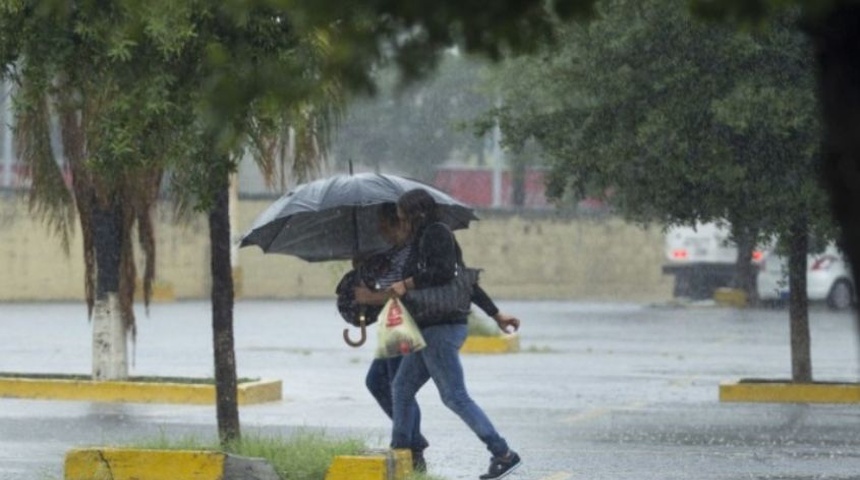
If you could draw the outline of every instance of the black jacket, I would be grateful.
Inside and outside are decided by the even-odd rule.
[[[441,223],[435,223],[426,226],[417,233],[413,242],[412,249],[404,267],[404,278],[412,277],[416,289],[441,285],[448,283],[454,278],[457,264],[465,266],[462,257],[462,252],[451,230],[445,225]],[[484,311],[489,317],[495,315],[499,310],[484,290],[476,283],[472,296],[472,302]],[[438,322],[459,324],[466,323],[466,318],[455,317]]]

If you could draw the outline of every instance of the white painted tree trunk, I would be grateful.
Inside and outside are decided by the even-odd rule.
[[[93,315],[93,343],[92,347],[93,357],[93,380],[123,380],[128,378],[127,339],[120,313],[118,297],[117,293],[109,293],[107,300],[95,300]]]

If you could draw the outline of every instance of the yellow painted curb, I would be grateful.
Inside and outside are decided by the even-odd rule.
[[[220,452],[200,451],[185,451],[99,448],[97,449],[73,449],[66,454],[64,469],[65,480],[219,480],[223,477],[226,455]]]
[[[254,382],[250,382],[240,383],[237,388],[238,401],[239,405],[246,405],[255,404],[278,401],[282,400],[282,382],[279,380],[261,380]],[[214,403],[214,385],[213,387],[213,405]]]
[[[95,448],[73,449],[67,453],[64,466],[64,480],[245,480],[249,478],[260,480],[279,480],[280,478],[270,463],[265,459],[239,456],[216,451],[113,448]]]
[[[748,303],[747,294],[742,290],[731,288],[726,288],[724,287],[716,289],[713,297],[715,302],[719,305],[740,308],[746,307]]]
[[[158,403],[210,405],[215,403],[215,386],[211,384],[129,381],[98,381],[65,379],[14,377],[0,377],[0,397],[103,402],[134,403]],[[240,405],[254,404],[282,400],[282,382],[278,380],[260,380],[260,381],[240,383],[237,388],[238,401]]]
[[[372,452],[362,455],[343,455],[335,457],[326,474],[325,480],[404,480],[412,474],[411,450],[398,449],[396,450],[385,450]]]
[[[742,380],[735,382],[724,382],[719,385],[719,398],[721,402],[748,402],[771,403],[860,403],[860,384],[848,383],[828,383],[824,382],[810,383],[798,383],[762,380]]]
[[[495,336],[468,336],[464,344],[459,351],[462,353],[507,353],[518,352],[520,348],[519,343],[519,337],[516,333],[511,335]]]

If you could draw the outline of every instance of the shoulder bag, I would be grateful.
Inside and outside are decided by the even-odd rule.
[[[424,327],[442,323],[451,318],[457,316],[465,317],[469,313],[473,288],[478,280],[479,270],[462,266],[458,264],[454,278],[448,283],[438,286],[409,290],[403,298],[403,302],[407,307],[418,325]]]
[[[403,296],[403,302],[410,312],[418,325],[422,327],[443,323],[452,318],[458,316],[464,317],[469,314],[474,284],[478,282],[479,270],[465,267],[460,258],[455,265],[455,273],[453,279],[448,283],[441,285],[410,290]],[[447,225],[440,223],[448,231],[456,246],[456,240]],[[423,251],[423,237],[418,251]]]

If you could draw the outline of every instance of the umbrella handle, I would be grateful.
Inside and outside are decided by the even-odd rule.
[[[343,334],[344,341],[349,345],[353,347],[358,347],[362,345],[366,342],[367,336],[366,329],[365,316],[362,314],[359,319],[360,332],[360,336],[359,340],[355,341],[351,340],[349,333],[349,329],[347,328],[344,329]]]

